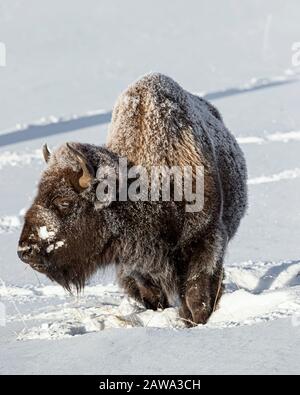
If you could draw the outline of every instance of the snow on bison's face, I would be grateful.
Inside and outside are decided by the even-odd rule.
[[[94,146],[76,144],[68,145],[59,148],[51,157],[46,145],[44,149],[44,157],[48,166],[41,179],[36,197],[32,205],[26,213],[24,226],[19,240],[18,253],[20,259],[37,271],[45,274],[52,280],[57,282],[68,290],[72,284],[78,289],[84,286],[86,279],[96,270],[97,266],[104,259],[111,244],[112,235],[105,210],[95,210],[94,188],[95,170],[91,161],[87,159],[90,148],[97,150]]]

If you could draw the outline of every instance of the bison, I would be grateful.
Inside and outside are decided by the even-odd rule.
[[[118,281],[127,294],[151,309],[166,308],[177,299],[180,303],[179,315],[189,326],[206,323],[217,306],[223,290],[223,260],[229,240],[235,235],[247,205],[246,166],[243,154],[234,137],[225,126],[218,110],[207,101],[186,91],[170,78],[158,73],[150,73],[131,85],[119,98],[114,108],[106,146],[99,146],[77,143],[67,143],[52,153],[44,146],[44,155],[47,165],[39,183],[37,196],[25,216],[25,221],[19,242],[18,253],[21,260],[70,291],[74,288],[78,290],[85,286],[86,281],[97,269],[110,264],[116,264]],[[193,167],[192,182],[195,182],[195,168],[202,165],[204,177],[203,208],[199,211],[188,211],[184,200],[176,201],[171,193],[170,201],[137,199],[114,199],[108,194],[106,199],[98,200],[97,189],[104,179],[97,177],[97,170],[108,167],[116,170],[117,194],[121,186],[129,187],[132,180],[120,177],[120,158],[127,158],[129,169],[138,164],[150,171],[152,166],[183,167],[189,166]]]

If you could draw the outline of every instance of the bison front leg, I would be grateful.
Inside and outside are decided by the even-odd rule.
[[[219,237],[212,237],[205,240],[200,247],[193,252],[191,260],[189,264],[187,274],[182,285],[181,294],[181,299],[180,316],[185,321],[187,326],[193,326],[199,324],[206,324],[210,317],[217,307],[223,291],[223,280],[224,276],[223,267],[223,259],[226,242],[227,241]]]
[[[160,286],[156,285],[151,279],[141,275],[142,274],[134,273],[132,275],[119,278],[120,285],[125,291],[128,295],[144,305],[148,309],[156,310],[159,308],[163,309],[169,307],[168,299],[166,295]]]
[[[185,291],[182,300],[182,304],[180,308],[180,317],[185,321],[187,326],[193,326],[199,324],[206,324],[212,314],[216,309],[223,292],[223,286],[222,282],[223,278],[223,270],[219,269],[212,274],[206,273],[205,272],[194,275],[188,279],[185,285]]]

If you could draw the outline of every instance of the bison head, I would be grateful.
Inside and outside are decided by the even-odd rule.
[[[113,208],[108,204],[102,205],[97,202],[95,190],[98,182],[95,177],[96,171],[101,165],[108,166],[116,166],[117,158],[106,149],[84,144],[73,143],[61,147],[51,155],[46,145],[43,150],[44,156],[47,163],[47,168],[44,172],[38,187],[38,193],[32,205],[26,214],[24,225],[19,242],[18,253],[20,259],[39,272],[43,273],[69,290],[73,284],[78,290],[83,286],[86,280],[96,269],[100,263],[105,263],[113,257],[107,256],[114,250],[111,246],[118,233],[117,222],[113,217]]]

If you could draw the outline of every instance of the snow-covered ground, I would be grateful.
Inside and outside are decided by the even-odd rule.
[[[6,44],[8,65],[0,70],[0,373],[121,373],[300,373],[300,206],[300,114],[299,110],[300,70],[292,65],[292,44],[300,39],[300,4],[295,0],[287,3],[279,0],[249,1],[228,0],[216,5],[209,1],[178,1],[156,0],[147,3],[134,0],[74,2],[70,1],[2,0],[0,7],[0,41]],[[113,271],[98,274],[92,279],[82,295],[72,297],[42,276],[25,267],[16,257],[16,248],[24,213],[35,193],[35,187],[44,164],[41,158],[41,145],[46,139],[50,147],[74,140],[99,144],[104,144],[113,103],[120,92],[132,81],[152,69],[168,74],[189,90],[206,96],[219,108],[227,125],[237,137],[245,153],[249,171],[249,208],[238,234],[231,244],[226,259],[226,293],[218,310],[205,327],[185,329],[178,318],[176,307],[156,312],[145,310],[123,295],[114,283]]]

